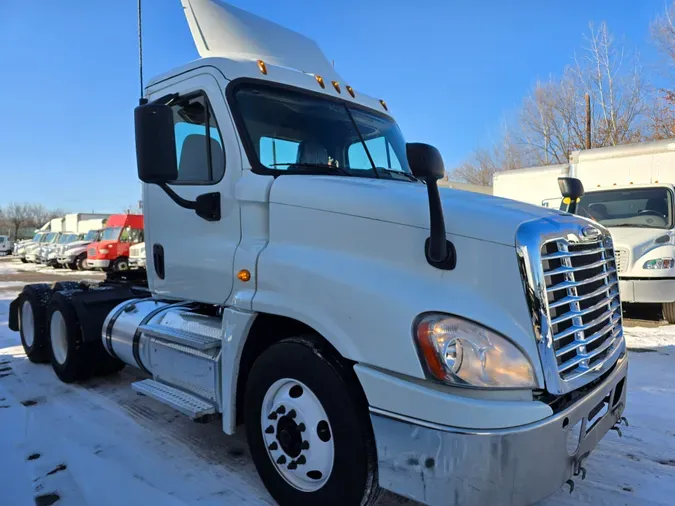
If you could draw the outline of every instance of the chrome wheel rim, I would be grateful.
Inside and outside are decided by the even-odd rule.
[[[314,492],[324,486],[330,477],[333,468],[335,452],[332,429],[325,410],[316,395],[303,383],[294,379],[282,379],[275,382],[268,390],[263,401],[261,415],[261,428],[264,442],[270,459],[277,472],[293,487],[304,492]]]
[[[21,328],[23,331],[23,335],[25,343],[27,347],[32,347],[34,340],[34,317],[32,307],[28,300],[24,300],[21,309]]]
[[[57,362],[62,365],[65,363],[67,356],[67,331],[65,321],[60,311],[54,311],[51,317],[50,324],[50,337],[53,355]]]

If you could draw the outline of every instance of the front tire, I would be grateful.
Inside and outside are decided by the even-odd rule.
[[[363,506],[373,504],[379,495],[375,444],[365,398],[352,371],[345,367],[339,358],[312,336],[285,340],[271,346],[258,357],[249,374],[245,396],[245,423],[250,450],[259,475],[270,493],[281,506],[307,506],[320,504],[327,506]]]
[[[75,261],[76,270],[83,271],[88,269],[87,262],[87,256],[85,252],[84,254],[80,255]]]
[[[128,258],[124,257],[120,257],[115,260],[112,264],[111,269],[114,272],[124,272],[128,271],[130,267]]]
[[[664,318],[671,324],[675,324],[675,302],[669,303],[662,303],[663,314]]]
[[[27,261],[26,258],[23,257],[19,259],[22,261],[20,262],[24,263],[28,263],[28,259]]]

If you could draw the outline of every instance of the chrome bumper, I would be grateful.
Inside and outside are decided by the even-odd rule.
[[[91,259],[87,259],[87,267],[92,268],[107,268],[110,264],[110,260]]]
[[[146,262],[145,258],[136,258],[130,257],[129,260],[129,264],[131,267],[142,268],[146,267]]]
[[[76,256],[60,256],[56,259],[58,263],[63,265],[65,264],[69,264],[75,261]]]
[[[651,280],[646,278],[637,280],[623,280],[619,279],[619,284],[621,301],[625,303],[666,303],[675,301],[675,279],[657,279]]]
[[[554,493],[572,476],[579,473],[585,460],[603,436],[620,420],[626,401],[627,354],[619,359],[611,374],[591,392],[568,408],[541,422],[507,429],[470,431],[405,419],[371,409],[371,419],[376,440],[379,468],[379,483],[383,488],[432,506],[461,505],[520,506],[534,503]],[[576,451],[568,452],[568,434],[574,427],[580,438]],[[606,401],[608,409],[595,415],[591,426],[588,416]]]

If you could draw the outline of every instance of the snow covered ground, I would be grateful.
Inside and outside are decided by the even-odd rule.
[[[143,375],[128,368],[117,376],[74,385],[60,383],[49,366],[30,364],[23,353],[18,335],[7,328],[9,303],[21,289],[15,282],[0,282],[0,504],[14,506],[55,504],[77,506],[150,505],[173,506],[196,504],[208,506],[274,504],[257,477],[242,434],[231,438],[222,434],[218,423],[195,424],[182,415],[148,398],[137,396],[128,385]],[[673,504],[675,495],[675,325],[656,328],[626,328],[631,355],[627,416],[631,426],[623,429],[624,438],[611,431],[587,461],[588,476],[585,482],[577,481],[573,494],[563,490],[539,506],[587,505],[626,505],[637,506]],[[384,494],[380,506],[415,504],[391,494]]]

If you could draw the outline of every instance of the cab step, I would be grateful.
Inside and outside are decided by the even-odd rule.
[[[193,420],[198,420],[217,412],[216,406],[208,401],[187,392],[151,379],[147,379],[138,382],[132,383],[132,389],[138,393],[150,397],[175,409],[188,416]]]
[[[221,341],[220,339],[160,324],[147,324],[139,327],[139,330],[146,335],[174,343],[184,345],[202,351],[206,351],[221,347]]]

